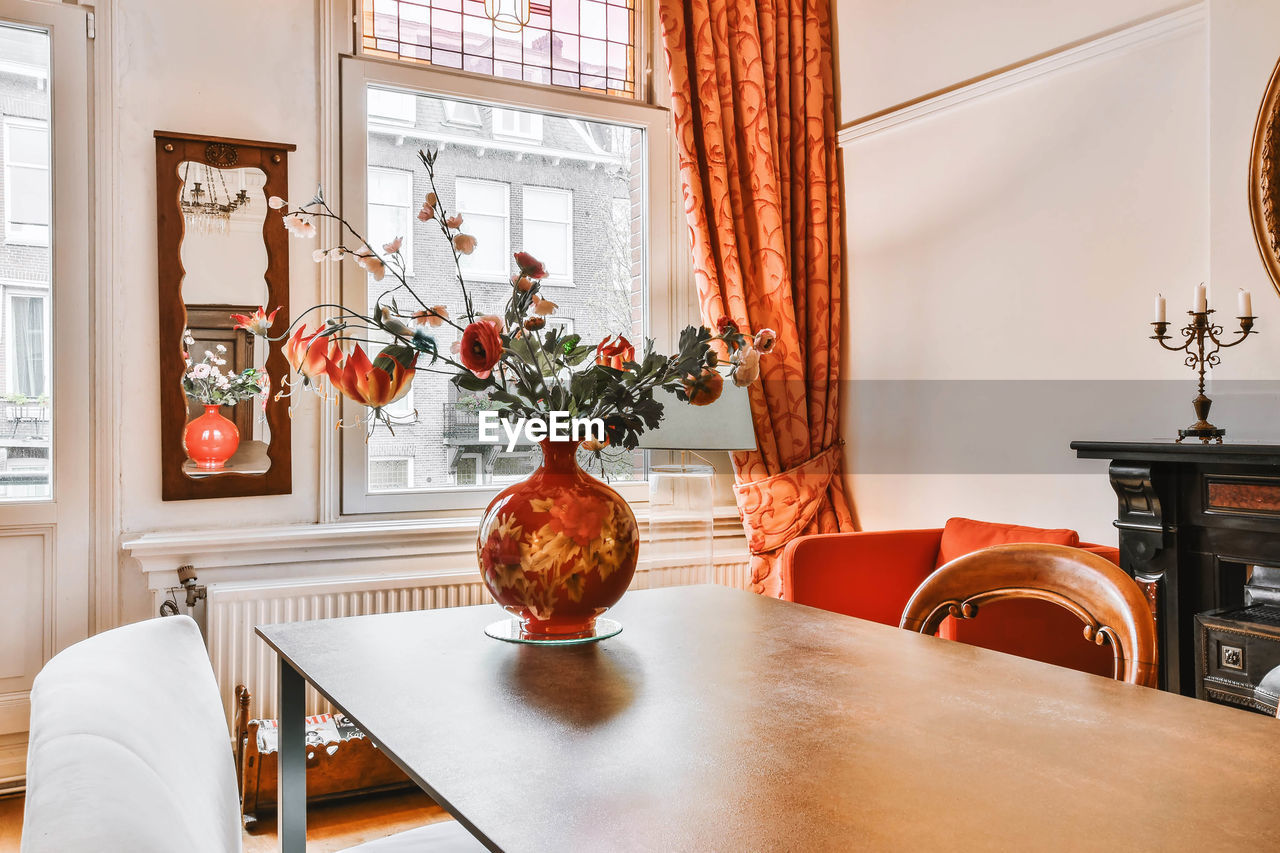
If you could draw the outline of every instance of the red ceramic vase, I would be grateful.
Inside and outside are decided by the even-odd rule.
[[[204,405],[205,413],[189,422],[184,431],[184,443],[188,456],[200,469],[213,470],[222,468],[226,462],[237,450],[240,440],[239,432],[234,423],[221,415],[217,405]]]
[[[639,536],[636,520],[626,501],[609,486],[580,469],[575,457],[579,442],[555,442],[542,441],[543,464],[527,478],[501,491],[488,506],[480,524],[477,550],[483,581],[498,604],[520,619],[526,635],[551,637],[583,633],[593,629],[596,618],[619,600],[631,582],[637,563]]]

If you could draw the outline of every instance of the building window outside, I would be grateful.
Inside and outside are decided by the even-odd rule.
[[[369,485],[370,491],[378,492],[406,490],[412,486],[413,457],[370,457],[369,459]]]
[[[543,261],[549,274],[546,283],[553,285],[573,285],[573,193],[569,190],[525,185],[523,189],[523,223],[525,244],[539,248],[539,259]],[[613,215],[611,203],[609,215]]]
[[[416,120],[416,103],[413,94],[384,89],[371,88],[368,94],[368,113],[370,120],[378,120],[388,123],[409,126],[414,125]]]
[[[448,126],[457,126],[469,128],[479,128],[482,124],[480,108],[477,104],[447,100],[442,102],[444,114],[444,124]]]
[[[10,118],[4,122],[4,179],[5,241],[12,243],[37,246],[49,246],[50,199],[49,182],[49,138],[48,123],[42,120]]]
[[[46,397],[49,391],[47,298],[39,294],[12,294],[8,296],[5,314],[8,319],[6,334],[8,345],[5,354],[8,396],[34,400]]]
[[[505,137],[519,140],[542,141],[542,116],[538,114],[520,110],[511,110],[499,108],[493,108],[493,132],[496,137]]]
[[[463,231],[477,237],[477,245],[473,253],[462,257],[461,266],[464,275],[490,281],[506,281],[511,273],[510,195],[512,187],[506,182],[458,177],[455,182],[454,208],[463,215]],[[457,148],[451,153],[456,157],[467,157],[470,153]]]
[[[636,97],[636,0],[536,0],[530,4],[530,21],[521,31],[512,33],[494,27],[478,0],[361,0],[359,47],[364,55],[458,69],[479,74],[605,93],[630,98]]]
[[[406,273],[412,274],[414,205],[413,200],[413,172],[370,165],[368,172],[368,237],[373,248],[381,253],[381,247],[398,237],[402,238],[401,253]]]

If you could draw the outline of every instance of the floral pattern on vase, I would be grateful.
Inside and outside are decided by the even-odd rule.
[[[557,442],[542,441],[543,464],[526,479],[500,492],[487,508],[479,528],[477,551],[483,581],[499,605],[522,621],[523,630],[531,636],[577,635],[593,629],[596,618],[619,600],[630,584],[638,560],[639,530],[633,514],[625,500],[609,486],[580,469],[575,456],[579,442]]]
[[[204,405],[204,415],[199,416],[188,423],[184,432],[184,446],[189,457],[199,469],[210,470],[221,469],[236,451],[240,441],[239,431],[235,424],[220,414],[218,405]]]

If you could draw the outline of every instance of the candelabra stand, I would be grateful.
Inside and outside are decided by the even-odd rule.
[[[1252,332],[1255,316],[1241,316],[1239,337],[1229,342],[1223,342],[1220,337],[1224,332],[1223,327],[1212,323],[1209,315],[1215,313],[1212,308],[1204,311],[1187,311],[1193,320],[1181,329],[1184,339],[1182,345],[1173,345],[1165,342],[1172,336],[1167,335],[1169,324],[1163,320],[1152,323],[1155,333],[1152,338],[1158,341],[1162,347],[1170,351],[1186,353],[1185,364],[1198,372],[1198,394],[1192,401],[1197,420],[1190,428],[1178,430],[1178,443],[1189,437],[1199,438],[1206,445],[1214,438],[1220,445],[1227,430],[1215,426],[1207,420],[1212,402],[1205,394],[1205,372],[1207,367],[1214,367],[1220,363],[1219,350],[1238,345]]]

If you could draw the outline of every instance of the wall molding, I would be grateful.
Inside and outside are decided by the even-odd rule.
[[[1204,27],[1208,18],[1207,0],[1199,1],[1108,30],[909,101],[848,122],[838,132],[838,145],[845,146],[857,140],[1013,87],[1024,85],[1045,76],[1069,69],[1079,64]]]

